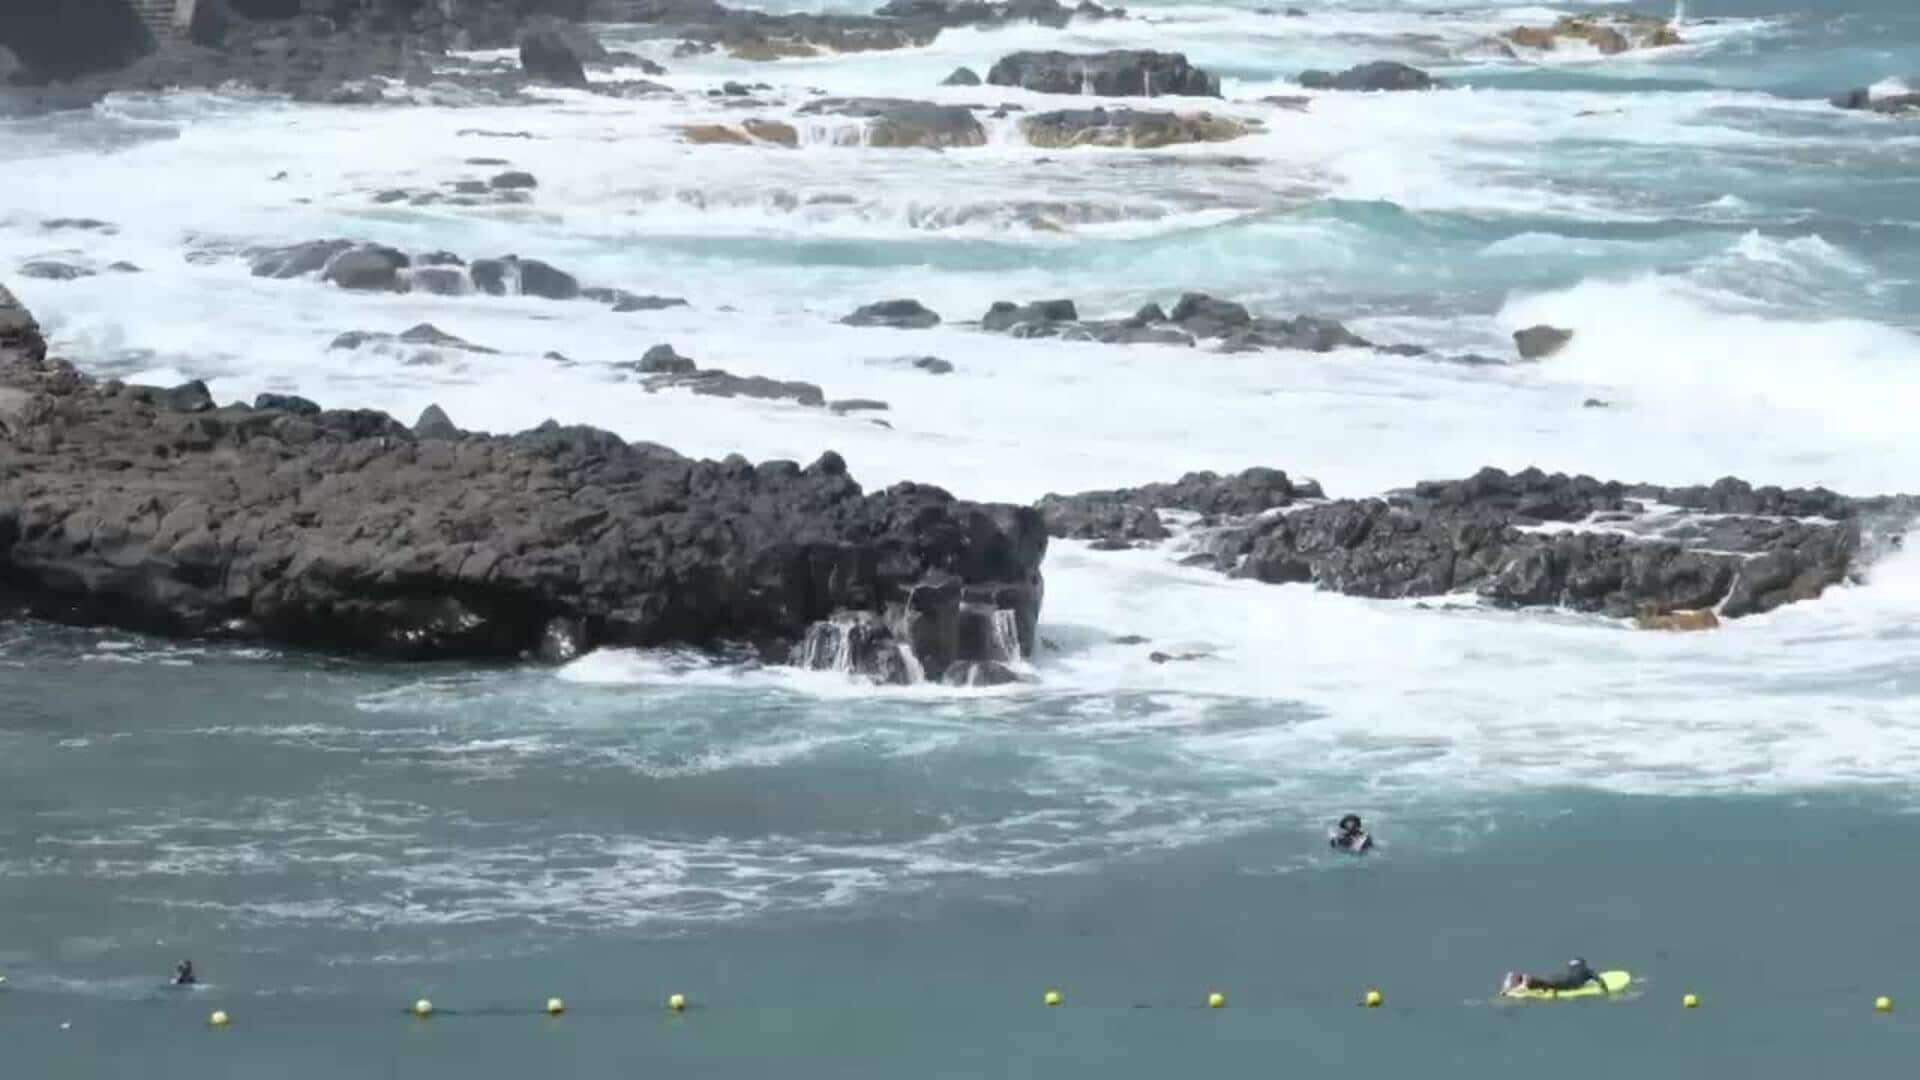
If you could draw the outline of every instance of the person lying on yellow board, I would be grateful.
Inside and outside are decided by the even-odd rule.
[[[1542,976],[1510,971],[1503,981],[1501,994],[1512,996],[1528,991],[1561,993],[1580,989],[1590,984],[1597,985],[1604,994],[1611,992],[1605,980],[1591,970],[1583,958],[1576,957],[1568,962],[1566,973],[1559,976]]]

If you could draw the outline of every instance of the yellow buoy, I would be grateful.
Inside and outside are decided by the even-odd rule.
[[[413,1012],[417,1017],[424,1018],[430,1017],[434,1011],[434,1007],[430,1000],[423,998],[415,1002],[413,1008]]]
[[[1875,1009],[1880,1012],[1891,1012],[1893,1008],[1893,1002],[1891,998],[1887,996],[1879,996],[1875,1002]]]
[[[1047,1006],[1059,1006],[1062,1002],[1062,995],[1059,990],[1049,989],[1044,996],[1044,1001]]]
[[[1699,1007],[1699,998],[1694,994],[1690,993],[1683,996],[1683,1007],[1689,1009],[1694,1009]]]
[[[223,1011],[213,1011],[209,1018],[210,1025],[214,1027],[226,1027],[229,1023],[229,1017],[227,1012]]]
[[[1211,993],[1208,998],[1208,1007],[1216,1009],[1224,1007],[1226,1003],[1224,994],[1216,991]]]
[[[1383,1002],[1383,994],[1377,989],[1367,990],[1365,997],[1365,1005],[1369,1008],[1377,1008],[1381,1006]]]
[[[670,996],[668,1003],[670,1009],[675,1012],[681,1012],[685,1010],[687,1001],[684,995],[676,993]]]
[[[546,1006],[546,1011],[549,1015],[558,1016],[565,1012],[565,1005],[562,999],[556,997],[548,999]]]

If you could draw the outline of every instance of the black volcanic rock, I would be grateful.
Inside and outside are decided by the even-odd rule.
[[[1092,94],[1109,97],[1170,95],[1220,97],[1220,79],[1190,64],[1184,54],[1139,50],[1118,50],[1100,53],[1078,54],[1055,51],[1028,51],[1007,55],[993,65],[986,77],[988,84],[1023,88],[1037,92],[1059,94]]]
[[[966,502],[932,486],[906,484],[864,493],[835,453],[805,468],[791,462],[693,461],[661,446],[626,442],[606,431],[548,423],[518,435],[451,434],[443,416],[423,416],[422,435],[380,412],[311,409],[298,399],[262,397],[257,407],[213,405],[202,387],[168,390],[99,382],[49,358],[31,316],[0,292],[0,606],[52,619],[182,636],[229,636],[411,659],[572,655],[599,644],[714,647],[742,641],[778,652],[802,642],[816,622],[863,611],[902,625],[914,609],[933,625],[962,625],[964,608],[1006,620],[1017,649],[1031,650],[1047,539],[1037,510]],[[986,661],[943,633],[927,636],[929,672],[962,660]]]

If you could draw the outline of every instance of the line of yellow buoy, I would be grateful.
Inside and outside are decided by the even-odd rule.
[[[421,998],[412,1005],[410,1013],[421,1020],[430,1019],[435,1013],[435,1007],[429,999]],[[1384,995],[1379,989],[1368,989],[1359,1003],[1368,1008],[1380,1008],[1384,1003]],[[544,1011],[548,1016],[559,1017],[567,1011],[563,999],[555,997],[547,1000]],[[688,1006],[688,999],[684,994],[674,993],[667,1000],[667,1008],[674,1013],[684,1012]],[[1064,1003],[1064,995],[1059,989],[1047,989],[1042,998],[1045,1007],[1058,1007]],[[209,1018],[210,1027],[223,1028],[230,1026],[231,1018],[226,1010],[215,1010]],[[1227,1001],[1224,992],[1211,990],[1206,999],[1206,1006],[1211,1009],[1226,1008]],[[1883,995],[1874,999],[1873,1008],[1877,1013],[1891,1013],[1894,1008],[1893,998]],[[1690,1010],[1700,1008],[1701,1000],[1697,994],[1687,993],[1681,999],[1682,1008]]]

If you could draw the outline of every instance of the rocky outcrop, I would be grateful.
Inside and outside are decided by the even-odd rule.
[[[1471,592],[1497,607],[1551,606],[1636,620],[1647,629],[1700,629],[1713,625],[1701,611],[1728,620],[1814,597],[1850,576],[1880,543],[1895,543],[1920,513],[1920,498],[1851,499],[1822,489],[1755,488],[1734,478],[1694,489],[1630,485],[1528,470],[1514,475],[1488,468],[1466,480],[1424,483],[1380,498],[1324,500],[1289,507],[1285,488],[1265,469],[1253,491],[1266,497],[1214,505],[1216,517],[1199,532],[1203,551],[1194,558],[1231,574],[1274,584],[1305,583],[1352,595],[1391,599]],[[1164,496],[1125,492],[1099,492],[1073,497],[1050,496],[1042,508],[1055,535],[1092,536],[1118,545],[1152,539],[1152,526],[1115,517],[1112,507],[1147,509],[1178,504]],[[1199,513],[1209,508],[1191,494],[1180,499]],[[1289,498],[1309,498],[1296,488]]]
[[[969,108],[890,98],[841,98],[829,97],[810,102],[798,110],[801,115],[833,115],[866,119],[863,144],[878,148],[954,148],[982,146],[986,141],[986,132]]]
[[[1624,13],[1592,13],[1588,14],[1563,16],[1549,26],[1520,26],[1503,33],[1500,39],[1514,46],[1540,50],[1552,50],[1571,42],[1579,42],[1597,49],[1603,54],[1613,55],[1632,50],[1673,46],[1685,43],[1668,19]]]
[[[1542,359],[1556,354],[1570,342],[1574,335],[1573,331],[1542,324],[1525,328],[1512,333],[1517,352],[1522,360],[1531,361]]]
[[[940,84],[944,86],[978,86],[982,84],[980,76],[971,69],[963,66],[950,73]]]
[[[1020,128],[1030,144],[1044,148],[1091,146],[1149,149],[1184,143],[1231,141],[1253,130],[1250,122],[1203,112],[1183,114],[1171,112],[1097,108],[1053,111],[1022,118]]]
[[[1351,91],[1412,91],[1433,89],[1444,84],[1421,70],[1399,62],[1375,61],[1335,73],[1319,70],[1309,70],[1301,73],[1298,80],[1301,86],[1309,89]]]
[[[1074,495],[1049,494],[1038,503],[1050,536],[1106,542],[1107,546],[1128,546],[1137,541],[1157,541],[1171,534],[1157,511],[1176,510],[1197,513],[1208,519],[1249,517],[1293,505],[1298,501],[1324,498],[1320,485],[1312,481],[1293,482],[1283,470],[1256,468],[1226,477],[1210,472],[1189,473],[1174,483],[1151,484],[1137,488],[1087,492]]]
[[[576,277],[541,260],[510,255],[471,261],[446,252],[406,253],[385,246],[334,239],[270,248],[254,248],[239,253],[249,260],[253,276],[277,279],[316,278],[348,290],[446,295],[528,296],[561,301],[583,299],[605,304],[621,314],[687,305],[681,298],[636,294],[625,289],[582,286]]]
[[[1073,19],[1092,20],[1126,18],[1126,10],[1119,8],[1109,9],[1089,0],[1083,0],[1072,8],[1055,0],[1012,0],[1008,2],[987,3],[980,0],[891,0],[877,10],[875,15],[913,22],[924,22],[945,27],[992,26],[1025,21],[1055,28],[1065,28]]]
[[[583,59],[562,33],[555,29],[545,28],[526,32],[519,39],[519,57],[523,72],[529,80],[561,86],[583,87],[588,84]]]
[[[7,13],[0,16],[0,56],[10,56],[17,66],[9,78],[0,78],[0,86],[10,82],[31,85],[68,80],[123,67],[152,51],[157,43],[126,0],[9,0]]]
[[[1218,352],[1245,352],[1278,349],[1326,352],[1341,348],[1375,348],[1401,355],[1420,355],[1426,351],[1414,346],[1376,346],[1334,320],[1304,315],[1289,320],[1253,316],[1243,305],[1194,292],[1183,295],[1170,313],[1151,303],[1129,318],[1114,320],[1081,320],[1071,300],[1056,300],[1025,304],[997,301],[981,319],[982,329],[1024,338],[1056,338],[1112,344],[1164,344],[1192,346],[1205,341]]]
[[[866,304],[840,320],[844,325],[866,327],[884,327],[898,329],[921,329],[930,328],[940,323],[940,316],[914,299],[897,299]]]
[[[157,43],[133,15],[131,0],[33,0],[49,14],[0,18],[0,49],[11,47],[25,63],[24,79],[37,84],[53,79],[73,81],[24,103],[35,109],[84,107],[110,92],[241,86],[315,102],[370,104],[390,100],[380,80],[396,80],[418,88],[449,81],[510,98],[522,82],[520,75],[483,71],[433,73],[434,61],[445,62],[447,49],[514,47],[523,28],[558,35],[570,55],[611,59],[591,34],[566,22],[586,10],[581,0],[220,0],[197,0],[189,36]],[[9,39],[24,34],[18,46]]]
[[[820,621],[878,616],[931,673],[958,661],[997,659],[996,646],[1030,653],[1043,591],[1040,568],[1048,541],[1038,511],[966,502],[932,486],[905,484],[867,494],[832,452],[804,468],[792,462],[700,461],[594,429],[550,424],[514,436],[460,435],[442,413],[423,436],[381,412],[313,409],[285,398],[220,407],[198,383],[172,390],[96,381],[46,354],[31,319],[5,296],[0,307],[0,607],[51,619],[176,635],[250,639],[408,659],[574,655],[598,645],[754,646],[782,658]]]
[[[618,0],[617,7],[598,0],[589,11],[612,21],[637,21],[679,34],[684,40],[681,48],[686,54],[723,49],[737,59],[772,61],[838,52],[856,52],[926,46],[944,29],[965,26],[992,27],[1024,22],[1060,27],[1072,19],[1124,18],[1124,11],[1106,9],[1089,1],[1070,8],[1052,0],[1017,0],[990,4],[975,0],[893,0],[871,15],[831,14],[776,14],[728,7],[713,0],[655,0],[649,4]]]
[[[1036,92],[1060,94],[1089,94],[1114,97],[1170,95],[1220,97],[1219,78],[1191,65],[1183,54],[1141,50],[1125,50],[1086,54],[1046,51],[1015,52],[992,65],[987,77],[988,84],[1023,88]]]

